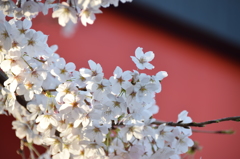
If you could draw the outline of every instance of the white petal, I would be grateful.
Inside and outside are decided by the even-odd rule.
[[[114,77],[117,77],[121,76],[122,72],[122,69],[121,68],[117,66],[114,71]]]
[[[11,92],[15,92],[16,89],[18,84],[17,80],[13,80],[13,81],[10,85],[10,90]]]
[[[1,68],[4,72],[8,71],[11,67],[11,61],[9,60],[4,60],[1,64]]]
[[[97,65],[94,61],[90,60],[89,59],[88,63],[91,70],[96,70],[96,67]]]
[[[58,125],[58,121],[52,116],[50,118],[50,122],[53,126],[57,126]]]
[[[132,139],[133,135],[131,132],[127,132],[126,135],[127,142],[128,141],[130,141]]]
[[[136,63],[138,69],[142,70],[145,69],[144,65],[140,64],[141,63]]]
[[[63,149],[63,151],[61,157],[63,159],[69,159],[70,155],[69,151],[67,149]]]
[[[122,73],[122,77],[123,79],[128,81],[129,80],[132,78],[131,72],[130,71],[126,71]]]
[[[34,92],[32,91],[33,90],[29,91],[26,93],[24,95],[26,101],[32,100],[34,96]]]
[[[21,86],[18,86],[17,91],[18,96],[19,95],[23,95],[26,91],[25,87],[23,85],[19,85]]]
[[[88,69],[84,68],[81,68],[79,71],[82,76],[86,78],[89,77],[91,77],[92,71]]]
[[[39,122],[43,119],[44,115],[41,115],[37,117],[36,122],[37,124]]]
[[[98,143],[102,143],[103,141],[103,134],[100,132],[99,132],[95,134],[95,141]]]
[[[148,61],[152,61],[153,60],[155,56],[153,52],[151,51],[147,52],[146,52],[144,56],[146,57],[144,58]]]
[[[112,86],[112,92],[118,95],[119,94],[121,90],[121,86],[118,84],[114,84],[116,85]]]
[[[139,59],[144,56],[142,49],[144,48],[138,47],[135,51],[135,56]]]
[[[168,74],[166,71],[161,71],[157,73],[156,76],[157,80],[161,80],[160,81],[169,75]]]
[[[24,19],[23,22],[23,27],[24,29],[28,29],[31,28],[32,24],[32,22],[26,19]]]
[[[78,120],[75,120],[74,124],[74,128],[78,127],[82,121],[81,119],[76,119]]]
[[[70,62],[68,63],[67,63],[65,67],[67,71],[71,72],[75,70],[76,68],[75,64],[71,62]]]
[[[155,67],[153,65],[149,63],[145,63],[144,66],[148,69],[153,69]]]
[[[97,64],[96,66],[96,70],[98,73],[102,72],[102,68],[100,64]]]
[[[39,94],[42,92],[42,88],[38,86],[34,86],[34,93]]]
[[[134,136],[138,139],[142,139],[143,138],[142,129],[138,129],[133,132]]]

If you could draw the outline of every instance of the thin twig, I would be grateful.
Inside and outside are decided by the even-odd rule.
[[[27,148],[28,146],[29,152],[30,150],[30,155],[31,159],[35,159],[35,157],[34,152],[35,152],[33,148],[33,144],[31,143],[25,142],[24,144]]]
[[[29,148],[31,159],[35,159],[35,155],[34,154],[33,149]]]
[[[234,134],[235,132],[236,131],[230,130],[224,130],[214,131],[204,130],[200,130],[192,129],[192,132],[200,133],[204,133],[217,134]]]
[[[35,154],[36,154],[39,158],[40,154],[37,150],[32,144],[31,147]]]
[[[194,122],[189,123],[185,123],[177,122],[179,123],[169,122],[165,122],[157,121],[150,123],[153,124],[158,125],[165,124],[169,126],[179,126],[187,128],[191,126],[194,127],[204,127],[206,125],[210,124],[217,123],[225,121],[240,121],[240,116],[237,116],[233,117],[229,117],[213,120],[211,120],[203,122],[198,123]]]
[[[21,159],[26,159],[26,157],[24,151],[24,141],[22,140],[20,140],[20,149],[16,152],[23,158]]]
[[[17,149],[17,154],[18,154],[23,158],[21,159],[26,159],[26,157],[24,153],[25,152],[19,149],[18,151]]]

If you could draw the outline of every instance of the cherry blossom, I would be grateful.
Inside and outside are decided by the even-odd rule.
[[[95,81],[100,82],[103,78],[104,74],[103,74],[101,65],[100,64],[96,64],[94,61],[90,60],[89,59],[88,63],[91,69],[81,68],[79,71],[82,77],[83,76],[85,78],[89,78],[87,77],[91,78],[92,81]]]
[[[9,50],[11,48],[12,42],[12,38],[10,32],[11,32],[11,28],[10,24],[5,21],[2,23],[0,23],[0,40],[3,45],[3,47],[5,50]]]
[[[88,24],[93,24],[94,20],[95,22],[96,16],[95,18],[95,13],[102,13],[101,10],[97,9],[86,9],[84,10],[80,13],[81,19],[82,24],[85,26],[86,26],[88,22]]]
[[[39,125],[42,129],[46,129],[51,123],[53,126],[57,126],[58,122],[55,117],[51,114],[46,113],[46,114],[41,115],[37,117],[36,122],[38,123],[39,121]]]
[[[35,94],[40,94],[42,92],[41,83],[33,83],[29,81],[25,81],[24,83],[18,86],[17,90],[16,90],[18,95],[24,95],[25,100],[27,100],[28,101],[33,99]]]
[[[20,19],[24,17],[29,20],[36,17],[41,11],[44,15],[48,14],[50,8],[51,9],[53,10],[52,17],[54,18],[58,18],[58,21],[60,25],[64,27],[71,23],[75,24],[78,22],[78,18],[80,18],[80,20],[85,27],[87,24],[93,24],[96,18],[95,15],[97,13],[102,13],[100,9],[102,7],[108,7],[111,5],[118,6],[119,2],[120,1],[123,3],[127,2],[131,2],[132,0],[78,0],[64,1],[61,3],[55,0],[45,0],[47,1],[38,0],[37,2],[32,0],[27,1],[25,0],[21,1],[4,0],[0,1],[0,8],[4,15],[11,16],[9,17],[14,17],[14,19]]]
[[[14,121],[12,122],[13,128],[14,129],[16,129],[16,136],[21,139],[24,139],[22,138],[26,137],[27,141],[30,142],[32,141],[32,137],[33,133],[31,129],[30,125],[27,124],[27,123],[19,121]]]
[[[58,17],[58,21],[61,26],[66,26],[66,25],[69,21],[70,19],[73,23],[77,23],[77,16],[76,16],[77,14],[75,10],[73,9],[75,8],[70,7],[68,3],[64,2],[62,2],[62,4],[58,6],[58,8],[53,12],[52,17],[54,18]]]
[[[26,65],[22,59],[21,56],[21,52],[18,50],[14,51],[16,50],[12,50],[5,56],[5,60],[1,62],[1,68],[3,71],[7,71],[11,70],[14,74],[18,75],[21,71],[23,67],[26,67]]]
[[[61,58],[57,60],[56,63],[56,67],[51,70],[51,72],[54,76],[58,76],[57,77],[60,82],[64,82],[72,76],[72,72],[74,71],[76,67],[74,63],[70,63],[72,62],[66,64],[65,59]]]
[[[22,11],[25,17],[30,20],[36,16],[40,10],[40,6],[37,2],[33,1],[26,1],[23,5],[22,7]]]
[[[143,54],[142,48],[138,47],[135,52],[135,57],[133,56],[131,56],[132,59],[135,64],[136,64],[137,68],[142,70],[146,68],[149,69],[153,69],[154,67],[153,65],[149,63],[149,62],[153,60],[154,56],[154,53],[151,51],[144,53]]]
[[[80,68],[78,72],[74,63],[68,63],[56,53],[57,46],[48,46],[48,36],[41,32],[31,29],[31,20],[40,12],[47,13],[50,7],[54,9],[53,17],[58,17],[59,22],[63,27],[69,23],[76,23],[79,15],[84,25],[88,23],[92,24],[95,19],[95,13],[100,13],[100,6],[118,5],[119,0],[77,0],[52,4],[54,0],[40,1],[28,1],[22,1],[17,5],[11,1],[7,3],[0,2],[0,6],[4,12],[0,12],[0,44],[1,48],[0,65],[2,71],[7,78],[0,90],[0,114],[10,114],[16,119],[12,124],[18,138],[30,143],[47,147],[47,151],[38,158],[69,159],[90,159],[94,158],[109,159],[120,159],[124,158],[141,159],[177,158],[184,153],[193,145],[193,141],[188,137],[193,133],[191,129],[163,125],[152,125],[155,120],[152,116],[159,111],[155,97],[162,89],[161,81],[168,76],[167,71],[160,71],[155,75],[150,75],[136,71],[124,70],[118,65],[110,78],[104,77],[103,69],[100,64],[89,59],[88,63],[90,68]],[[135,56],[131,56],[132,61],[136,64],[138,69],[153,69],[152,61],[155,55],[151,51],[144,53],[139,46],[135,51]],[[178,114],[178,122],[187,123],[193,122],[186,110]],[[14,19],[6,22],[5,15],[11,15]],[[132,0],[120,0],[124,3]],[[18,19],[23,17],[27,18],[22,21]]]
[[[130,81],[131,77],[132,79],[131,72],[129,71],[125,71],[124,73],[120,67],[116,67],[116,69],[114,71],[114,77],[113,75],[110,79],[110,81],[112,85],[112,92],[118,95],[122,90],[122,89],[126,90],[127,88],[131,86]]]

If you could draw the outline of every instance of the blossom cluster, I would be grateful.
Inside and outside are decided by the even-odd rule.
[[[83,25],[92,24],[95,20],[96,19],[95,14],[98,13],[102,13],[100,9],[101,7],[105,8],[111,6],[109,5],[113,5],[116,7],[118,6],[119,2],[120,1],[123,3],[127,2],[131,2],[132,0],[69,0],[65,1],[47,0],[17,0],[16,3],[14,1],[10,0],[0,0],[0,10],[2,10],[4,14],[19,20],[20,19],[24,17],[25,18],[29,20],[36,17],[41,11],[44,15],[48,15],[49,9],[53,9],[52,17],[54,18],[58,18],[58,21],[61,26],[65,26],[67,25],[71,26],[77,23],[78,19],[80,19]]]
[[[175,127],[168,126],[164,124],[160,125],[152,124],[154,120],[153,115],[157,113],[159,109],[155,100],[155,94],[161,92],[161,81],[168,76],[167,72],[161,71],[154,75],[147,75],[136,70],[130,71],[123,71],[119,66],[114,70],[113,75],[109,79],[105,78],[101,65],[91,60],[88,61],[90,68],[80,68],[78,72],[74,63],[68,63],[56,53],[57,46],[48,46],[47,41],[47,36],[41,32],[31,29],[31,21],[24,19],[23,21],[14,19],[6,21],[3,13],[0,13],[0,67],[8,78],[1,89],[0,104],[0,114],[12,114],[16,119],[12,124],[18,138],[26,140],[26,142],[40,145],[47,146],[47,152],[38,158],[66,159],[141,159],[178,159],[180,154],[187,153],[188,147],[193,146],[193,142],[189,137],[192,133],[191,128]],[[130,56],[139,70],[155,68],[150,62],[154,59],[154,53],[150,51],[145,53],[143,52],[142,48],[138,47],[135,52],[135,56]],[[191,118],[187,116],[187,111],[182,111],[178,117],[178,122],[187,123],[192,122]],[[25,105],[20,103],[19,98],[23,99],[28,103]],[[28,1],[26,2],[37,3],[34,1]]]

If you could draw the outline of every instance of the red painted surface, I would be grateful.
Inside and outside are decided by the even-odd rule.
[[[97,15],[97,19],[94,25],[86,27],[80,25],[77,29],[77,33],[71,38],[65,38],[60,34],[60,26],[57,25],[57,19],[46,19],[38,16],[33,25],[36,30],[40,30],[49,36],[49,44],[59,44],[59,50],[57,52],[69,62],[74,62],[78,68],[83,67],[88,67],[87,62],[89,58],[102,65],[106,77],[109,78],[116,66],[120,66],[124,70],[132,70],[136,68],[130,58],[138,46],[143,47],[144,51],[153,51],[156,57],[152,63],[156,68],[148,73],[154,74],[162,70],[167,71],[169,75],[162,83],[163,89],[161,93],[157,95],[157,103],[160,108],[160,112],[155,117],[158,119],[169,121],[176,121],[178,113],[184,110],[188,110],[190,115],[194,121],[198,122],[207,120],[240,115],[240,66],[227,60],[223,57],[219,57],[210,50],[201,47],[173,36],[160,30],[153,29],[146,24],[142,24],[126,17],[104,10],[103,15]],[[196,133],[191,138],[199,142],[203,149],[194,156],[197,159],[201,157],[204,159],[239,159],[240,123],[232,122],[226,122],[199,128],[203,130],[219,130],[232,129],[238,131],[233,135],[219,135]],[[15,153],[19,146],[19,140],[15,137],[14,132],[11,128],[11,117],[0,116],[0,123],[1,125],[0,136],[1,143],[0,148],[1,158],[21,158]]]

